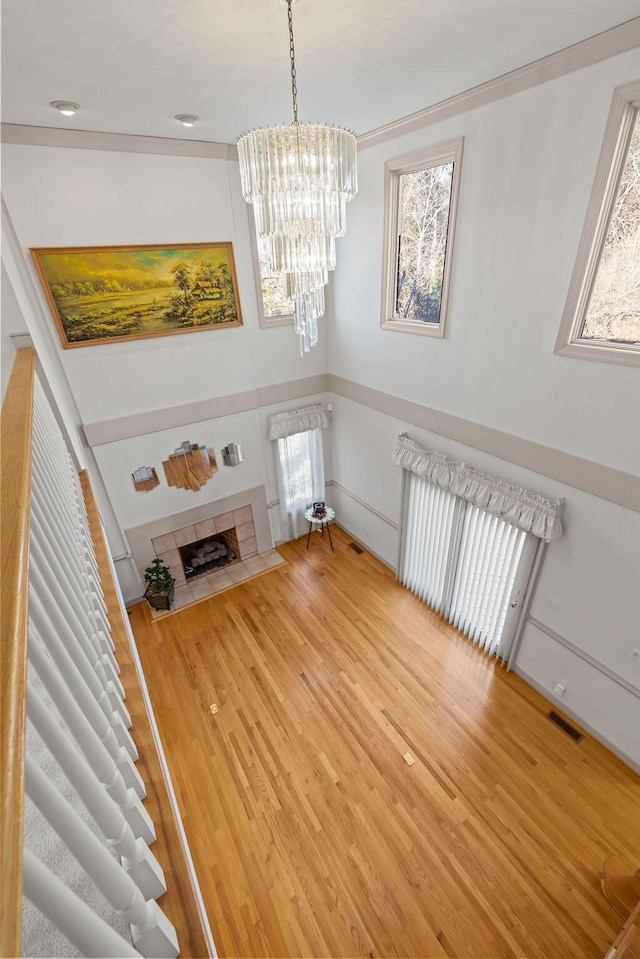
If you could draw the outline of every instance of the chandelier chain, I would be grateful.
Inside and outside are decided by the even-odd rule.
[[[293,111],[293,115],[294,125],[298,125],[297,84],[296,79],[295,52],[294,45],[292,6],[292,0],[287,0],[288,21],[290,50],[291,72]]]

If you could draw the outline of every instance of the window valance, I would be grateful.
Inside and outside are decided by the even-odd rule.
[[[268,420],[268,440],[275,440],[280,439],[294,434],[318,428],[328,428],[329,424],[328,414],[324,404],[315,404],[300,409],[269,415]]]
[[[487,511],[492,513],[548,542],[558,538],[562,533],[561,514],[564,503],[563,499],[552,501],[532,492],[479,471],[462,462],[451,461],[442,453],[423,449],[405,434],[400,434],[392,456],[395,464],[420,476]]]

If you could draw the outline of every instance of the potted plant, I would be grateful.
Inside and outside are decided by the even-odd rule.
[[[150,566],[145,569],[144,578],[148,584],[144,597],[155,610],[170,610],[173,598],[175,581],[165,563],[157,557]]]

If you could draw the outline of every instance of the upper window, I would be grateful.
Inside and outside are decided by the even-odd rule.
[[[382,323],[383,328],[436,336],[444,336],[462,146],[461,139],[388,161],[385,166],[385,241],[383,268]]]
[[[585,224],[556,346],[556,353],[574,356],[640,365],[640,81],[616,89]]]
[[[272,272],[266,241],[256,235],[255,222],[251,208],[248,204],[249,217],[257,295],[258,299],[259,323],[262,328],[292,324],[294,309],[292,302],[285,295],[283,277]]]

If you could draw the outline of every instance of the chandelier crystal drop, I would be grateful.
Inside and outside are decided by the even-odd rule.
[[[286,0],[288,13],[293,107],[293,124],[256,129],[245,134],[237,142],[243,196],[253,207],[258,236],[265,239],[272,271],[284,277],[287,294],[294,304],[296,331],[299,335],[301,355],[315,346],[318,338],[317,318],[325,313],[324,288],[336,262],[335,239],[344,234],[346,227],[346,205],[357,193],[356,136],[346,129],[327,124],[302,124],[298,122],[296,76],[291,4],[295,0]]]

